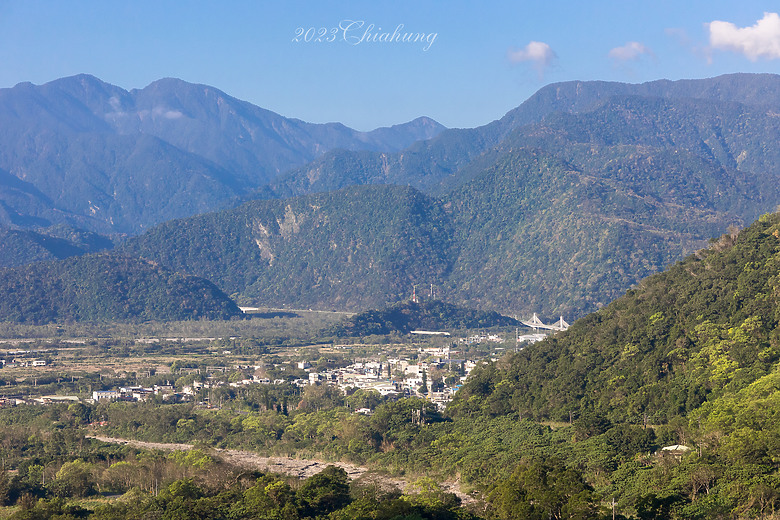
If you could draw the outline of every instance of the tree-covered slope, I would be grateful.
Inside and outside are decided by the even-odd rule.
[[[281,198],[357,184],[390,183],[410,185],[428,193],[443,194],[474,173],[489,166],[494,147],[540,147],[540,136],[558,132],[549,128],[563,126],[564,139],[559,135],[557,151],[565,153],[569,140],[599,144],[595,133],[609,133],[623,143],[638,136],[643,140],[654,139],[666,146],[680,135],[708,141],[692,148],[690,152],[708,155],[710,149],[737,147],[747,143],[747,150],[760,150],[750,143],[771,140],[777,133],[774,115],[780,107],[780,76],[768,74],[734,74],[699,80],[657,81],[640,84],[595,81],[587,82],[576,81],[552,84],[543,88],[498,120],[477,128],[447,130],[431,139],[418,142],[396,153],[380,153],[333,150],[314,161],[280,176],[260,192],[259,197]],[[743,148],[732,154],[743,170],[764,174],[766,163],[777,165],[772,150],[770,159],[759,153],[739,158]],[[708,107],[711,119],[691,117],[691,106]],[[576,128],[595,120],[599,119],[590,139]],[[615,99],[633,99],[637,102],[627,110],[616,105]],[[708,125],[716,129],[714,133],[700,134],[709,129]],[[734,168],[735,160],[723,164]],[[671,128],[677,136],[666,135]],[[653,119],[657,124],[644,124]],[[696,128],[704,122],[705,129]]]
[[[206,280],[166,270],[152,263],[131,258],[105,254],[93,254],[51,262],[40,262],[21,267],[0,269],[0,320],[37,324],[72,321],[124,321],[212,319],[228,319],[242,314],[236,305],[212,283]]]
[[[597,174],[603,172],[615,178],[617,172],[626,181],[636,167],[651,190],[696,202],[716,203],[733,211],[737,209],[748,222],[756,219],[759,213],[751,215],[748,211],[762,204],[775,203],[779,194],[780,155],[775,145],[780,129],[780,123],[772,110],[730,102],[715,103],[703,100],[683,99],[674,100],[643,97],[613,97],[606,100],[595,110],[580,114],[554,114],[541,123],[520,128],[498,148],[505,150],[522,146],[542,148]],[[704,191],[691,197],[686,191],[685,176],[679,182],[683,190],[669,183],[668,162],[655,164],[651,160],[644,166],[620,161],[622,157],[663,155],[682,155],[680,161],[699,162],[707,177],[700,187]],[[667,182],[665,189],[659,192],[655,176]],[[723,176],[731,177],[737,185],[732,189]],[[744,208],[745,194],[753,195],[748,199],[750,208]],[[734,188],[743,190],[742,197],[735,197]]]
[[[368,310],[347,318],[341,323],[331,328],[327,333],[342,337],[357,337],[370,335],[395,333],[406,334],[413,330],[443,331],[502,326],[515,326],[521,324],[516,320],[493,311],[482,311],[460,307],[438,300],[427,300],[417,303],[406,301],[397,303],[381,309]]]
[[[333,150],[305,165],[291,170],[275,179],[254,195],[259,198],[282,198],[338,189],[353,185],[374,184],[391,184],[408,185],[430,193],[437,193],[447,188],[440,188],[462,167],[478,156],[486,149],[497,144],[510,129],[499,128],[496,122],[476,129],[450,129],[431,139],[414,143],[402,151],[391,153],[371,151]]]
[[[699,247],[704,241],[738,219],[734,216],[703,208],[697,204],[668,201],[636,192],[631,185],[614,179],[601,178],[539,150],[521,149],[503,154],[493,166],[447,197],[446,204],[453,216],[460,252],[446,286],[463,302],[469,301],[483,308],[511,309],[524,313],[538,312],[549,317],[582,315],[610,302],[638,280]]]
[[[0,226],[0,267],[15,267],[39,261],[60,259],[102,250],[109,249],[114,246],[110,239],[94,233],[63,226],[57,226],[36,231],[12,229]]]
[[[780,353],[780,214],[767,214],[740,233],[732,232],[665,271],[643,280],[639,286],[601,310],[577,321],[570,329],[481,370],[464,386],[453,409],[462,415],[491,409],[500,413],[514,412],[558,419],[595,412],[620,422],[644,417],[662,422],[700,409],[721,409],[757,384],[771,387]]]
[[[447,276],[453,259],[452,226],[450,218],[435,201],[410,188],[391,186],[365,186],[285,200],[253,201],[234,209],[163,224],[143,235],[127,242],[121,249],[124,253],[145,257],[170,267],[210,279],[228,293],[238,292],[250,301],[265,302],[281,305],[358,310],[373,306],[381,306],[409,295],[415,283],[435,283]]]
[[[254,201],[235,209],[166,224],[128,242],[123,250],[211,280],[225,290],[261,304],[363,310],[406,298],[415,283],[433,283],[445,290],[444,297],[461,305],[531,315],[579,317],[610,302],[639,280],[704,245],[708,238],[743,220],[730,207],[748,203],[753,194],[740,175],[682,153],[667,153],[617,146],[602,150],[601,158],[611,166],[603,171],[588,170],[541,150],[521,148],[502,152],[489,167],[443,199],[431,199],[411,188],[365,186],[283,200]],[[720,194],[731,194],[732,205],[717,203]],[[662,166],[663,173],[654,173],[653,165]]]

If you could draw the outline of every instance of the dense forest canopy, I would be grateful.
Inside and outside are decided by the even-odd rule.
[[[56,261],[35,263],[20,267],[0,269],[0,320],[37,324],[74,321],[147,321],[151,320],[168,321],[194,319],[227,319],[243,315],[237,305],[208,280],[173,272],[149,262],[113,254],[95,254]]]
[[[774,372],[780,353],[780,214],[767,214],[738,234],[734,230],[664,272],[645,279],[638,286],[603,309],[580,320],[568,330],[483,369],[464,386],[453,409],[462,414],[479,413],[498,407],[501,413],[516,412],[542,418],[562,419],[594,412],[618,421],[637,420],[641,417],[664,422],[699,409],[706,402],[715,402],[723,396],[738,394]]]
[[[339,324],[324,331],[339,337],[349,336],[356,337],[372,335],[401,334],[408,334],[411,330],[442,331],[496,327],[505,326],[516,326],[520,324],[517,320],[489,311],[479,311],[456,306],[439,300],[425,299],[419,302],[406,301],[396,303],[385,308],[366,311],[345,319]]]

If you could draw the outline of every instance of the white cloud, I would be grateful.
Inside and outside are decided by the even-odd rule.
[[[541,76],[546,68],[550,66],[557,57],[555,53],[547,43],[535,41],[531,41],[522,49],[511,48],[507,53],[508,60],[513,63],[530,62]]]
[[[173,110],[162,106],[157,106],[152,110],[152,114],[155,118],[161,116],[167,119],[177,119],[183,117],[183,113],[177,110]]]
[[[750,27],[739,28],[732,23],[723,21],[713,21],[708,24],[710,46],[715,49],[734,51],[743,54],[753,62],[760,58],[771,59],[780,59],[780,14],[765,12],[764,17]]]
[[[163,113],[164,117],[168,119],[178,119],[182,117],[183,117],[183,113],[179,111],[173,110],[169,110]]]
[[[639,42],[631,41],[622,46],[611,49],[608,53],[609,57],[619,62],[636,61],[640,59],[643,55],[654,56],[654,54],[651,49]]]

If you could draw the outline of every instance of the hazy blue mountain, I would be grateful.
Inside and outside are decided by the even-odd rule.
[[[401,152],[387,153],[364,151],[333,150],[308,164],[280,176],[256,193],[256,198],[281,198],[342,188],[353,185],[366,184],[393,184],[408,185],[432,193],[447,191],[439,185],[448,181],[460,168],[466,165],[485,150],[497,144],[501,135],[495,131],[496,125],[481,128],[447,130],[435,138],[417,142]]]
[[[401,152],[385,154],[334,150],[309,164],[280,176],[258,193],[261,198],[286,197],[365,183],[393,183],[409,185],[433,194],[443,194],[475,173],[489,166],[494,147],[499,146],[513,131],[520,132],[527,126],[546,129],[548,120],[567,120],[576,124],[581,114],[614,110],[615,98],[644,100],[650,111],[653,104],[666,106],[663,116],[675,120],[677,107],[686,111],[690,105],[711,106],[716,114],[721,109],[742,112],[753,135],[771,139],[774,134],[761,126],[772,126],[780,109],[780,76],[767,74],[733,74],[708,79],[671,81],[663,80],[640,84],[592,81],[576,81],[552,84],[544,87],[499,120],[474,129],[450,129],[429,140],[415,143]],[[731,121],[734,125],[721,124],[718,130],[725,139],[740,138],[745,121]],[[759,174],[767,164],[760,165],[750,162],[761,160],[761,155],[756,154],[740,168]],[[522,143],[517,136],[510,145],[530,147],[537,138]],[[679,126],[684,130],[699,122],[681,120]],[[624,129],[613,125],[606,130],[618,134]],[[559,140],[559,151],[565,151],[566,142]],[[643,133],[659,130],[645,127]],[[735,167],[732,161],[723,166]],[[764,119],[758,124],[751,119]],[[664,134],[652,134],[660,138]]]
[[[140,90],[132,90],[125,98],[113,97],[109,100],[112,109],[102,112],[104,118],[121,133],[141,133],[155,136],[180,148],[203,157],[228,170],[248,186],[257,187],[289,169],[307,163],[330,149],[339,148],[356,150],[397,151],[416,141],[434,136],[444,128],[430,118],[419,118],[409,123],[367,132],[358,132],[339,123],[313,124],[285,117],[232,97],[212,87],[192,84],[176,79],[167,78],[155,82]]]
[[[282,172],[304,164],[332,149],[394,151],[437,134],[444,128],[429,118],[419,118],[409,123],[362,133],[337,123],[313,124],[284,117],[232,97],[212,87],[171,79],[160,80],[143,89],[127,91],[84,74],[36,86],[26,82],[0,92],[0,223],[28,226],[64,223],[101,232],[136,233],[156,223],[223,207],[236,197],[245,196]]]
[[[760,107],[770,108],[780,106],[780,76],[772,74],[729,74],[711,78],[700,79],[668,80],[658,80],[639,84],[599,81],[572,81],[557,83],[543,87],[517,108],[507,113],[501,121],[505,124],[515,127],[541,120],[548,114],[557,112],[578,113],[592,110],[598,105],[616,96],[635,96],[666,99],[696,99],[717,102],[731,102]]]

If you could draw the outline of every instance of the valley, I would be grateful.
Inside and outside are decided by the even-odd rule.
[[[131,92],[86,75],[0,90],[0,353],[0,516],[14,518],[439,519],[776,518],[780,507],[778,404],[780,349],[780,157],[777,152],[780,76],[741,73],[706,79],[643,83],[571,82],[549,85],[493,123],[472,129],[446,129],[429,118],[367,132],[289,119],[209,87],[167,78]],[[545,324],[564,318],[572,325],[539,337],[522,325],[536,312]]]

